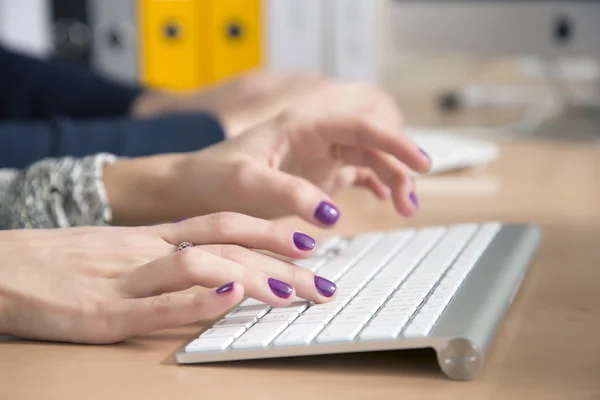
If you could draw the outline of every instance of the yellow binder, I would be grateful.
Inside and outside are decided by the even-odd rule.
[[[261,65],[262,24],[261,7],[262,0],[206,0],[202,3],[211,3],[211,26],[210,30],[212,51],[211,76],[213,83],[235,76]]]
[[[141,46],[141,75],[144,83],[151,87],[179,91],[193,89],[210,82],[210,66],[207,61],[210,57],[210,44],[206,39],[206,28],[209,24],[210,16],[202,10],[204,1],[198,0],[140,0],[139,7],[139,27]]]
[[[261,6],[262,0],[139,0],[141,74],[144,83],[151,87],[181,91],[195,88],[224,80],[260,66],[261,60],[262,25]]]

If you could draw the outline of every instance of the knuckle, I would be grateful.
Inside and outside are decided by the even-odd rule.
[[[202,262],[201,252],[197,251],[193,248],[189,248],[179,252],[175,254],[174,269],[178,274],[186,276],[190,274],[193,267],[195,265]]]
[[[243,264],[247,259],[247,254],[249,250],[246,249],[241,246],[237,245],[226,245],[221,247],[220,252],[220,257],[234,262],[239,264]]]
[[[113,302],[105,298],[98,297],[89,299],[84,302],[80,303],[78,307],[80,311],[77,326],[82,330],[80,333],[84,339],[90,342],[109,342],[122,329],[118,324],[118,320],[113,310]]]
[[[210,223],[212,230],[217,237],[228,237],[232,235],[236,228],[237,224],[239,224],[242,217],[241,215],[236,213],[230,212],[219,212],[221,213],[212,214],[209,218]]]
[[[304,204],[309,194],[305,186],[300,184],[294,180],[290,180],[283,189],[287,195],[292,204],[296,205],[300,205]]]
[[[152,311],[156,314],[161,316],[163,315],[167,315],[171,312],[173,302],[173,298],[172,294],[168,293],[163,293],[153,299],[151,305]]]

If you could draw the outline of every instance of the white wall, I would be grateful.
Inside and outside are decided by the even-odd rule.
[[[49,4],[48,0],[0,0],[0,40],[7,46],[18,49],[31,54],[43,56],[49,52],[51,47],[48,18],[49,12]]]

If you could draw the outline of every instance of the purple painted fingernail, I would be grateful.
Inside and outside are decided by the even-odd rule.
[[[324,201],[320,203],[316,210],[314,215],[317,220],[326,225],[332,225],[336,223],[339,218],[340,214],[339,210],[332,204]]]
[[[224,294],[232,291],[234,287],[234,282],[230,282],[230,283],[224,285],[215,290],[217,294]]]
[[[422,149],[419,149],[420,152],[431,161],[431,157]]]
[[[337,286],[332,282],[324,278],[319,276],[315,276],[314,278],[314,282],[318,292],[322,295],[326,297],[332,297],[335,293],[337,289]]]
[[[418,199],[415,193],[413,192],[411,192],[409,196],[410,199],[414,205],[416,209],[419,209],[419,204]]]
[[[284,298],[289,298],[293,291],[293,287],[287,283],[271,278],[268,279],[268,284],[271,290],[277,297]]]
[[[314,249],[316,245],[316,241],[311,237],[303,233],[297,232],[296,231],[293,236],[294,243],[298,249],[305,251],[308,251]]]
[[[179,220],[178,220],[174,223],[179,223],[184,221],[188,219],[189,218],[184,218]]]

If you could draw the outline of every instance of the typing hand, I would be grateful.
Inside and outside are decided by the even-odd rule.
[[[248,129],[271,118],[283,110],[298,96],[320,85],[325,80],[321,76],[305,73],[278,73],[266,71],[256,71],[217,84],[184,94],[176,95],[160,93],[146,93],[140,96],[133,108],[133,116],[146,117],[175,112],[204,110],[216,114],[223,123],[228,138],[234,137]]]
[[[53,230],[7,231],[0,233],[0,249],[3,256],[0,285],[0,333],[24,338],[84,343],[112,343],[157,330],[216,318],[241,301],[245,295],[275,306],[286,306],[297,296],[320,303],[331,301],[336,297],[335,285],[318,277],[308,270],[249,249],[259,249],[295,259],[309,257],[315,245],[312,239],[285,226],[238,214],[222,213],[187,220],[179,223],[137,228],[96,227]],[[178,251],[181,242],[191,242],[196,246]],[[207,289],[191,292],[185,290],[199,286]]]
[[[409,169],[425,173],[430,167],[430,159],[403,133],[402,118],[392,99],[385,93],[371,86],[348,84],[326,84],[311,93],[303,96],[275,118],[248,131],[238,137],[192,154],[125,161],[106,168],[106,181],[116,221],[129,224],[147,223],[148,219],[160,221],[224,211],[233,211],[264,218],[275,218],[294,214],[318,226],[332,226],[340,214],[330,197],[347,186],[366,187],[381,199],[392,199],[396,208],[402,215],[410,217],[417,212],[418,204]]]

